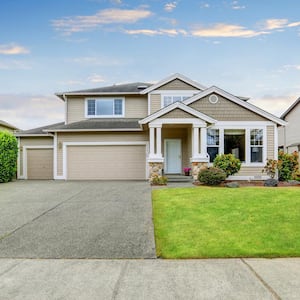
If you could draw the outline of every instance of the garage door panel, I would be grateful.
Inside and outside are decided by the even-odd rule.
[[[53,149],[28,149],[27,152],[27,178],[30,179],[53,179]]]
[[[109,179],[122,180],[145,179],[146,157],[145,145],[127,145],[117,146],[68,146],[67,155],[67,179],[73,179],[86,180]]]

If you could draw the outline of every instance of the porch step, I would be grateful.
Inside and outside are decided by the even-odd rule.
[[[193,180],[192,176],[176,175],[171,174],[171,175],[168,174],[164,175],[168,178],[168,182],[193,182]]]

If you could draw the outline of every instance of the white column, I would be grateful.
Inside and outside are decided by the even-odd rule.
[[[195,124],[193,127],[193,139],[192,156],[194,158],[199,157],[199,127],[195,127]]]
[[[201,155],[202,157],[206,157],[207,151],[207,128],[205,127],[201,127]]]
[[[160,158],[162,157],[161,146],[161,126],[157,127],[156,128],[156,156]]]
[[[155,133],[154,129],[155,131],[154,127],[150,127],[150,142],[149,140],[150,144],[150,151],[149,156],[152,157],[154,156],[155,152]]]

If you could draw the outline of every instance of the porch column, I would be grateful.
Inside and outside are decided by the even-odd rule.
[[[194,124],[193,127],[193,138],[192,157],[194,158],[199,157],[199,128],[200,126]],[[202,136],[201,137],[202,139]]]
[[[151,127],[149,128],[150,132],[150,142],[149,140],[150,146],[150,151],[149,156],[152,157],[154,156],[155,152],[155,133],[154,129],[155,131],[154,127]]]
[[[162,125],[158,125],[156,128],[156,153],[157,157],[161,158],[162,157],[161,144],[161,133]]]
[[[205,127],[201,127],[201,155],[202,157],[206,157],[207,151],[207,128]]]

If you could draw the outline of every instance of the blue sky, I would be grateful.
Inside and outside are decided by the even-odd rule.
[[[206,86],[215,85],[233,94],[250,97],[252,103],[278,116],[294,101],[300,96],[300,2],[293,0],[230,1],[196,0],[167,1],[157,0],[139,1],[117,0],[51,0],[46,1],[28,0],[2,0],[0,4],[0,118],[23,129],[54,123],[63,120],[63,102],[53,95],[56,92],[97,87],[118,83],[139,81],[154,82],[178,72]]]

